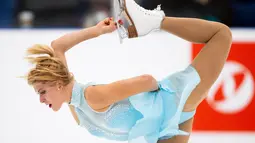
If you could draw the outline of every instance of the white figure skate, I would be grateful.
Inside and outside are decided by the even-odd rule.
[[[121,44],[124,38],[133,38],[137,37],[144,36],[155,30],[159,30],[163,19],[165,16],[164,12],[161,9],[159,4],[156,9],[152,10],[147,10],[138,5],[134,0],[113,0],[114,8],[114,14],[117,25],[117,29],[119,36]],[[118,21],[122,19],[123,17],[124,22],[124,24],[126,19],[128,22],[128,24],[127,28],[125,28],[125,24],[124,25],[120,25]]]

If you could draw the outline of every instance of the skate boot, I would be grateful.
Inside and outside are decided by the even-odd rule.
[[[134,0],[113,0],[114,2],[114,6],[115,20],[118,21],[122,19],[126,20],[128,22],[127,26],[119,24],[119,22],[115,22],[117,23],[117,30],[121,41],[126,38],[132,38],[144,36],[155,30],[160,30],[161,23],[163,19],[165,16],[164,12],[161,9],[159,4],[156,9],[152,10],[149,10],[145,9],[137,4]]]

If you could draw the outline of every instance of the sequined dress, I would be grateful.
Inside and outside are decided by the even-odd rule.
[[[183,123],[194,116],[195,112],[182,112],[185,103],[190,94],[200,81],[200,78],[196,70],[190,65],[184,70],[168,76],[162,80],[158,81],[159,90],[151,92],[146,92],[135,95],[113,104],[104,112],[99,112],[95,111],[88,105],[84,96],[84,91],[88,86],[97,85],[96,83],[91,82],[84,84],[76,82],[75,83],[73,88],[72,97],[70,104],[75,107],[75,111],[80,122],[79,126],[83,127],[88,130],[88,132],[95,136],[118,141],[127,141],[130,143],[155,143],[159,140],[170,138],[177,135],[187,135],[189,133],[179,130],[179,124]]]

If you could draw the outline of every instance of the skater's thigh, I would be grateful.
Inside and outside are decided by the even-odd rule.
[[[175,136],[169,139],[164,140],[160,140],[156,143],[188,143],[189,139],[190,136]],[[193,122],[194,118],[192,118],[190,119],[185,122],[181,124],[180,124],[179,128],[180,126],[180,130],[181,130],[191,133],[192,131]]]

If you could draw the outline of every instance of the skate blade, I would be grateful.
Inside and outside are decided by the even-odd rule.
[[[124,5],[122,2],[123,1],[117,0],[113,0],[114,14],[114,19],[117,24],[117,30],[120,41],[120,43],[123,43],[123,40],[128,37],[128,33],[124,26],[120,25],[118,21],[123,19]]]
[[[117,24],[117,29],[120,40],[120,43],[122,43],[125,38],[131,38],[138,37],[137,31],[135,26],[134,23],[129,15],[127,10],[126,9],[125,2],[126,4],[125,0],[113,0],[114,12],[115,20]],[[124,21],[124,25],[120,25],[118,22],[119,20],[123,20]],[[129,26],[124,26],[127,25]],[[128,28],[125,28],[126,27]]]

